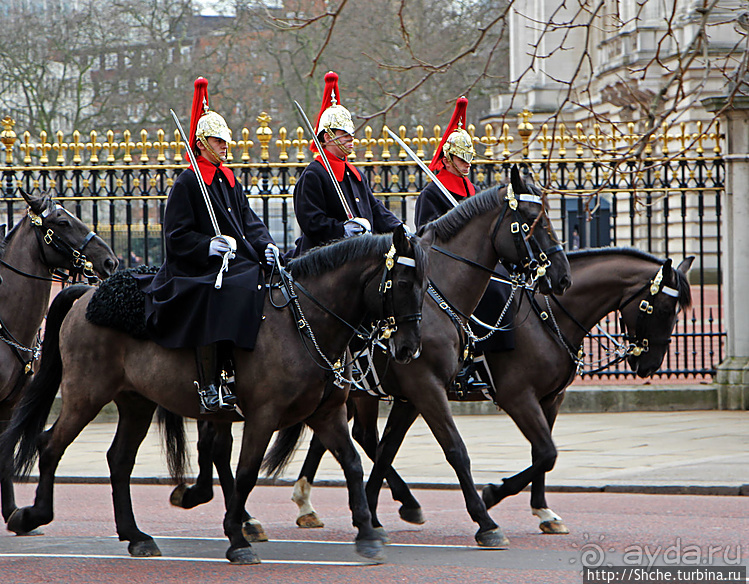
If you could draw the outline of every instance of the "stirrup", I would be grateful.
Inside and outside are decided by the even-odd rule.
[[[198,382],[194,382],[196,387],[200,402],[200,414],[210,413],[214,413],[218,411],[221,405],[220,396],[216,386],[212,384],[201,388]]]
[[[218,397],[218,401],[220,410],[226,410],[230,411],[236,409],[237,401],[236,397],[226,385],[222,384],[219,386]]]

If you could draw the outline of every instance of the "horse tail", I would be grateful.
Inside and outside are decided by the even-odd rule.
[[[62,377],[62,363],[59,345],[59,333],[64,319],[74,304],[82,295],[91,290],[90,286],[80,284],[67,287],[58,293],[51,304],[47,316],[40,365],[31,382],[23,391],[6,430],[0,437],[0,461],[8,461],[13,459],[13,472],[20,477],[28,477],[36,460],[38,453],[38,441],[51,411]]]
[[[187,456],[186,436],[183,417],[176,414],[160,406],[157,409],[157,417],[158,423],[165,441],[165,451],[168,469],[171,477],[178,485],[184,483],[185,479],[185,471],[188,463]]]
[[[301,422],[278,432],[276,439],[264,458],[261,469],[265,471],[267,475],[276,478],[282,473],[290,461],[303,432],[304,424]]]

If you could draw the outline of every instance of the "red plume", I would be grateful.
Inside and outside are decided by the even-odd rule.
[[[314,131],[317,132],[321,116],[326,109],[332,105],[333,94],[335,94],[336,103],[341,104],[340,94],[338,84],[338,74],[330,70],[324,77],[325,82],[325,86],[323,94],[322,104],[315,122]],[[313,141],[310,144],[310,148],[312,152],[318,151]]]
[[[194,151],[196,147],[197,141],[196,137],[197,125],[199,118],[204,114],[208,107],[207,80],[203,77],[198,77],[194,83],[194,91],[191,114],[189,140],[189,147]]]
[[[441,162],[444,157],[443,147],[450,134],[457,129],[460,122],[462,129],[467,129],[466,116],[468,99],[463,96],[457,99],[455,109],[449,123],[444,132],[440,143],[429,166],[430,170],[434,172],[441,170],[442,166]]]

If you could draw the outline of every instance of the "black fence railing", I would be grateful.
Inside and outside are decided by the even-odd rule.
[[[520,163],[526,175],[547,189],[550,216],[567,249],[616,245],[636,247],[662,258],[673,257],[675,264],[688,255],[696,256],[692,274],[694,309],[680,316],[670,349],[659,375],[669,378],[710,377],[723,358],[725,339],[721,301],[721,197],[723,192],[724,162],[720,156],[707,157],[700,155],[670,159],[655,159],[635,167],[633,162],[620,164],[591,157],[480,161],[472,166],[470,179],[482,189],[505,181],[513,164]],[[126,267],[142,264],[160,265],[164,254],[161,226],[166,200],[174,180],[185,164],[143,163],[2,166],[3,215],[8,226],[20,219],[25,208],[18,189],[33,192],[52,190],[67,208],[92,226],[109,244]],[[231,165],[248,196],[251,206],[264,219],[283,251],[292,249],[299,231],[294,218],[292,196],[295,183],[307,162],[245,163]],[[376,193],[396,215],[413,226],[414,200],[429,180],[415,163],[402,160],[357,162]],[[604,341],[605,335],[594,333],[586,343],[590,371],[605,353],[598,341]],[[623,362],[593,376],[623,379],[632,376]],[[600,324],[610,335],[621,339],[617,319],[610,315]]]

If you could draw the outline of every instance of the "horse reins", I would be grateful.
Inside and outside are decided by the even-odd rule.
[[[418,322],[423,318],[421,312],[396,317],[392,278],[392,271],[396,264],[416,268],[415,259],[403,256],[398,256],[394,244],[391,245],[385,257],[383,274],[378,288],[384,317],[372,322],[371,330],[367,333],[349,323],[325,306],[308,290],[300,282],[296,280],[283,267],[279,271],[279,284],[273,286],[280,289],[286,300],[284,305],[271,304],[279,309],[289,306],[294,315],[301,339],[305,336],[310,339],[317,353],[323,360],[325,365],[318,363],[320,367],[332,372],[336,379],[336,385],[342,386],[345,382],[356,384],[356,380],[349,380],[344,377],[342,371],[350,364],[339,358],[334,364],[322,350],[313,331],[302,310],[295,287],[324,312],[332,316],[352,332],[351,338],[358,333],[365,342],[365,347],[352,359],[351,363],[372,344],[383,339],[389,339],[401,323]],[[375,276],[374,275],[364,283],[365,289]],[[305,343],[302,342],[310,355],[317,361]]]

